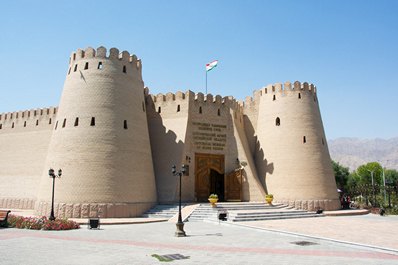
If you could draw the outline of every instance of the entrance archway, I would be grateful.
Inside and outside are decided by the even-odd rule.
[[[197,201],[202,202],[207,202],[210,194],[214,193],[219,196],[219,201],[223,201],[225,193],[224,170],[224,155],[205,154],[197,153],[195,155],[195,196]]]
[[[219,201],[225,201],[225,191],[224,178],[224,174],[221,174],[216,171],[212,169],[210,169],[210,194],[217,194],[219,199]]]

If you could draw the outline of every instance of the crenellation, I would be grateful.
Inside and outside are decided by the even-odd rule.
[[[220,95],[216,95],[213,102],[217,104],[221,104],[222,102],[222,97]]]
[[[205,98],[205,101],[208,102],[213,102],[213,95],[211,94],[207,94]]]
[[[136,67],[140,72],[141,74],[142,68],[142,63],[140,59],[137,59],[136,63]]]
[[[159,102],[166,101],[166,97],[162,94],[160,93],[156,95],[156,100],[153,101],[155,102]]]
[[[303,90],[308,91],[309,90],[309,86],[308,82],[305,82],[302,84]]]
[[[86,47],[84,54],[85,52],[85,57],[88,58],[94,58],[95,56],[95,49],[91,48],[93,47],[88,47],[87,49]]]
[[[123,61],[124,62],[129,63],[130,61],[130,53],[128,51],[124,51],[120,53],[119,56],[119,60]]]
[[[194,92],[189,90],[185,93],[186,98],[196,100],[196,96]]]
[[[203,103],[204,101],[204,94],[200,92],[196,94],[195,97],[195,101],[197,101]]]
[[[99,58],[106,58],[107,54],[107,49],[105,47],[101,46],[97,48],[96,57]]]
[[[282,83],[277,83],[273,86],[275,87],[275,91],[278,92],[283,92],[283,88]]]
[[[130,55],[129,60],[130,63],[137,63],[137,60],[138,60],[136,55],[135,54],[131,54],[133,55]],[[137,64],[135,65],[138,66]]]
[[[84,50],[80,49],[79,48],[76,52],[76,61],[82,59],[83,59],[85,54],[84,55]]]
[[[292,85],[290,81],[286,81],[284,84],[284,89],[285,91],[289,91],[292,90]]]
[[[303,89],[301,87],[301,83],[299,81],[295,81],[294,84],[294,90],[296,90],[297,91]]]
[[[111,48],[109,51],[109,59],[119,59],[119,49],[115,48]]]
[[[165,99],[167,100],[165,101],[175,101],[175,94],[174,94],[170,92],[169,91],[166,95]]]
[[[184,95],[186,94],[180,91],[177,91],[175,95],[175,98],[180,100],[184,100],[186,95]]]

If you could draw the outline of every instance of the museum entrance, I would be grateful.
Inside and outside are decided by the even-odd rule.
[[[208,198],[210,194],[217,194],[219,198],[219,201],[224,201],[225,199],[224,164],[224,155],[205,154],[197,153],[195,155],[195,197],[198,202],[208,202]]]

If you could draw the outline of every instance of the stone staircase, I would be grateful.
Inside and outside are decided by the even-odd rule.
[[[171,218],[178,213],[179,204],[172,204],[162,205],[160,204],[155,206],[142,215],[142,217],[156,218],[169,219]],[[182,205],[182,209],[184,206],[185,205]]]
[[[189,217],[187,221],[218,221],[219,213],[227,213],[227,221],[230,222],[254,221],[263,220],[287,219],[296,218],[321,217],[325,215],[321,214],[317,214],[313,212],[308,212],[304,210],[297,210],[282,204],[269,205],[265,203],[245,202],[241,203],[217,203],[217,207],[213,208],[210,204],[205,203],[196,208]]]

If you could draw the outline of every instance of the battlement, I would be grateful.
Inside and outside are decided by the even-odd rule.
[[[281,83],[270,84],[258,90],[255,90],[252,97],[249,96],[245,98],[244,105],[245,106],[249,106],[256,103],[259,98],[264,95],[271,94],[281,93],[288,94],[286,93],[296,92],[307,91],[314,94],[315,95],[317,91],[316,86],[313,85],[306,82],[302,83],[298,81],[295,81],[292,85],[292,83],[288,81],[283,84]]]
[[[42,116],[52,116],[56,114],[58,109],[57,107],[51,107],[47,108],[41,108],[28,110],[11,112],[4,113],[0,113],[0,121],[1,123],[9,121],[15,121],[19,119],[23,119],[25,120],[31,118],[38,118]]]
[[[135,65],[140,70],[142,66],[141,61],[135,54],[131,54],[127,51],[119,52],[119,49],[115,48],[111,48],[108,53],[105,47],[101,46],[96,49],[89,47],[84,50],[80,49],[72,53],[69,59],[69,65],[71,66],[77,62],[81,60],[96,58],[101,59],[106,59],[118,61]]]
[[[145,95],[151,97],[154,103],[162,103],[173,102],[184,101],[187,99],[193,100],[198,103],[204,103],[202,104],[210,103],[221,106],[228,106],[237,110],[242,106],[237,100],[230,96],[226,97],[222,97],[219,95],[214,96],[211,94],[204,95],[204,94],[200,92],[195,94],[195,93],[189,90],[186,92],[177,91],[176,93],[170,93],[164,94],[160,93],[156,95],[150,94],[148,87],[144,91]]]

